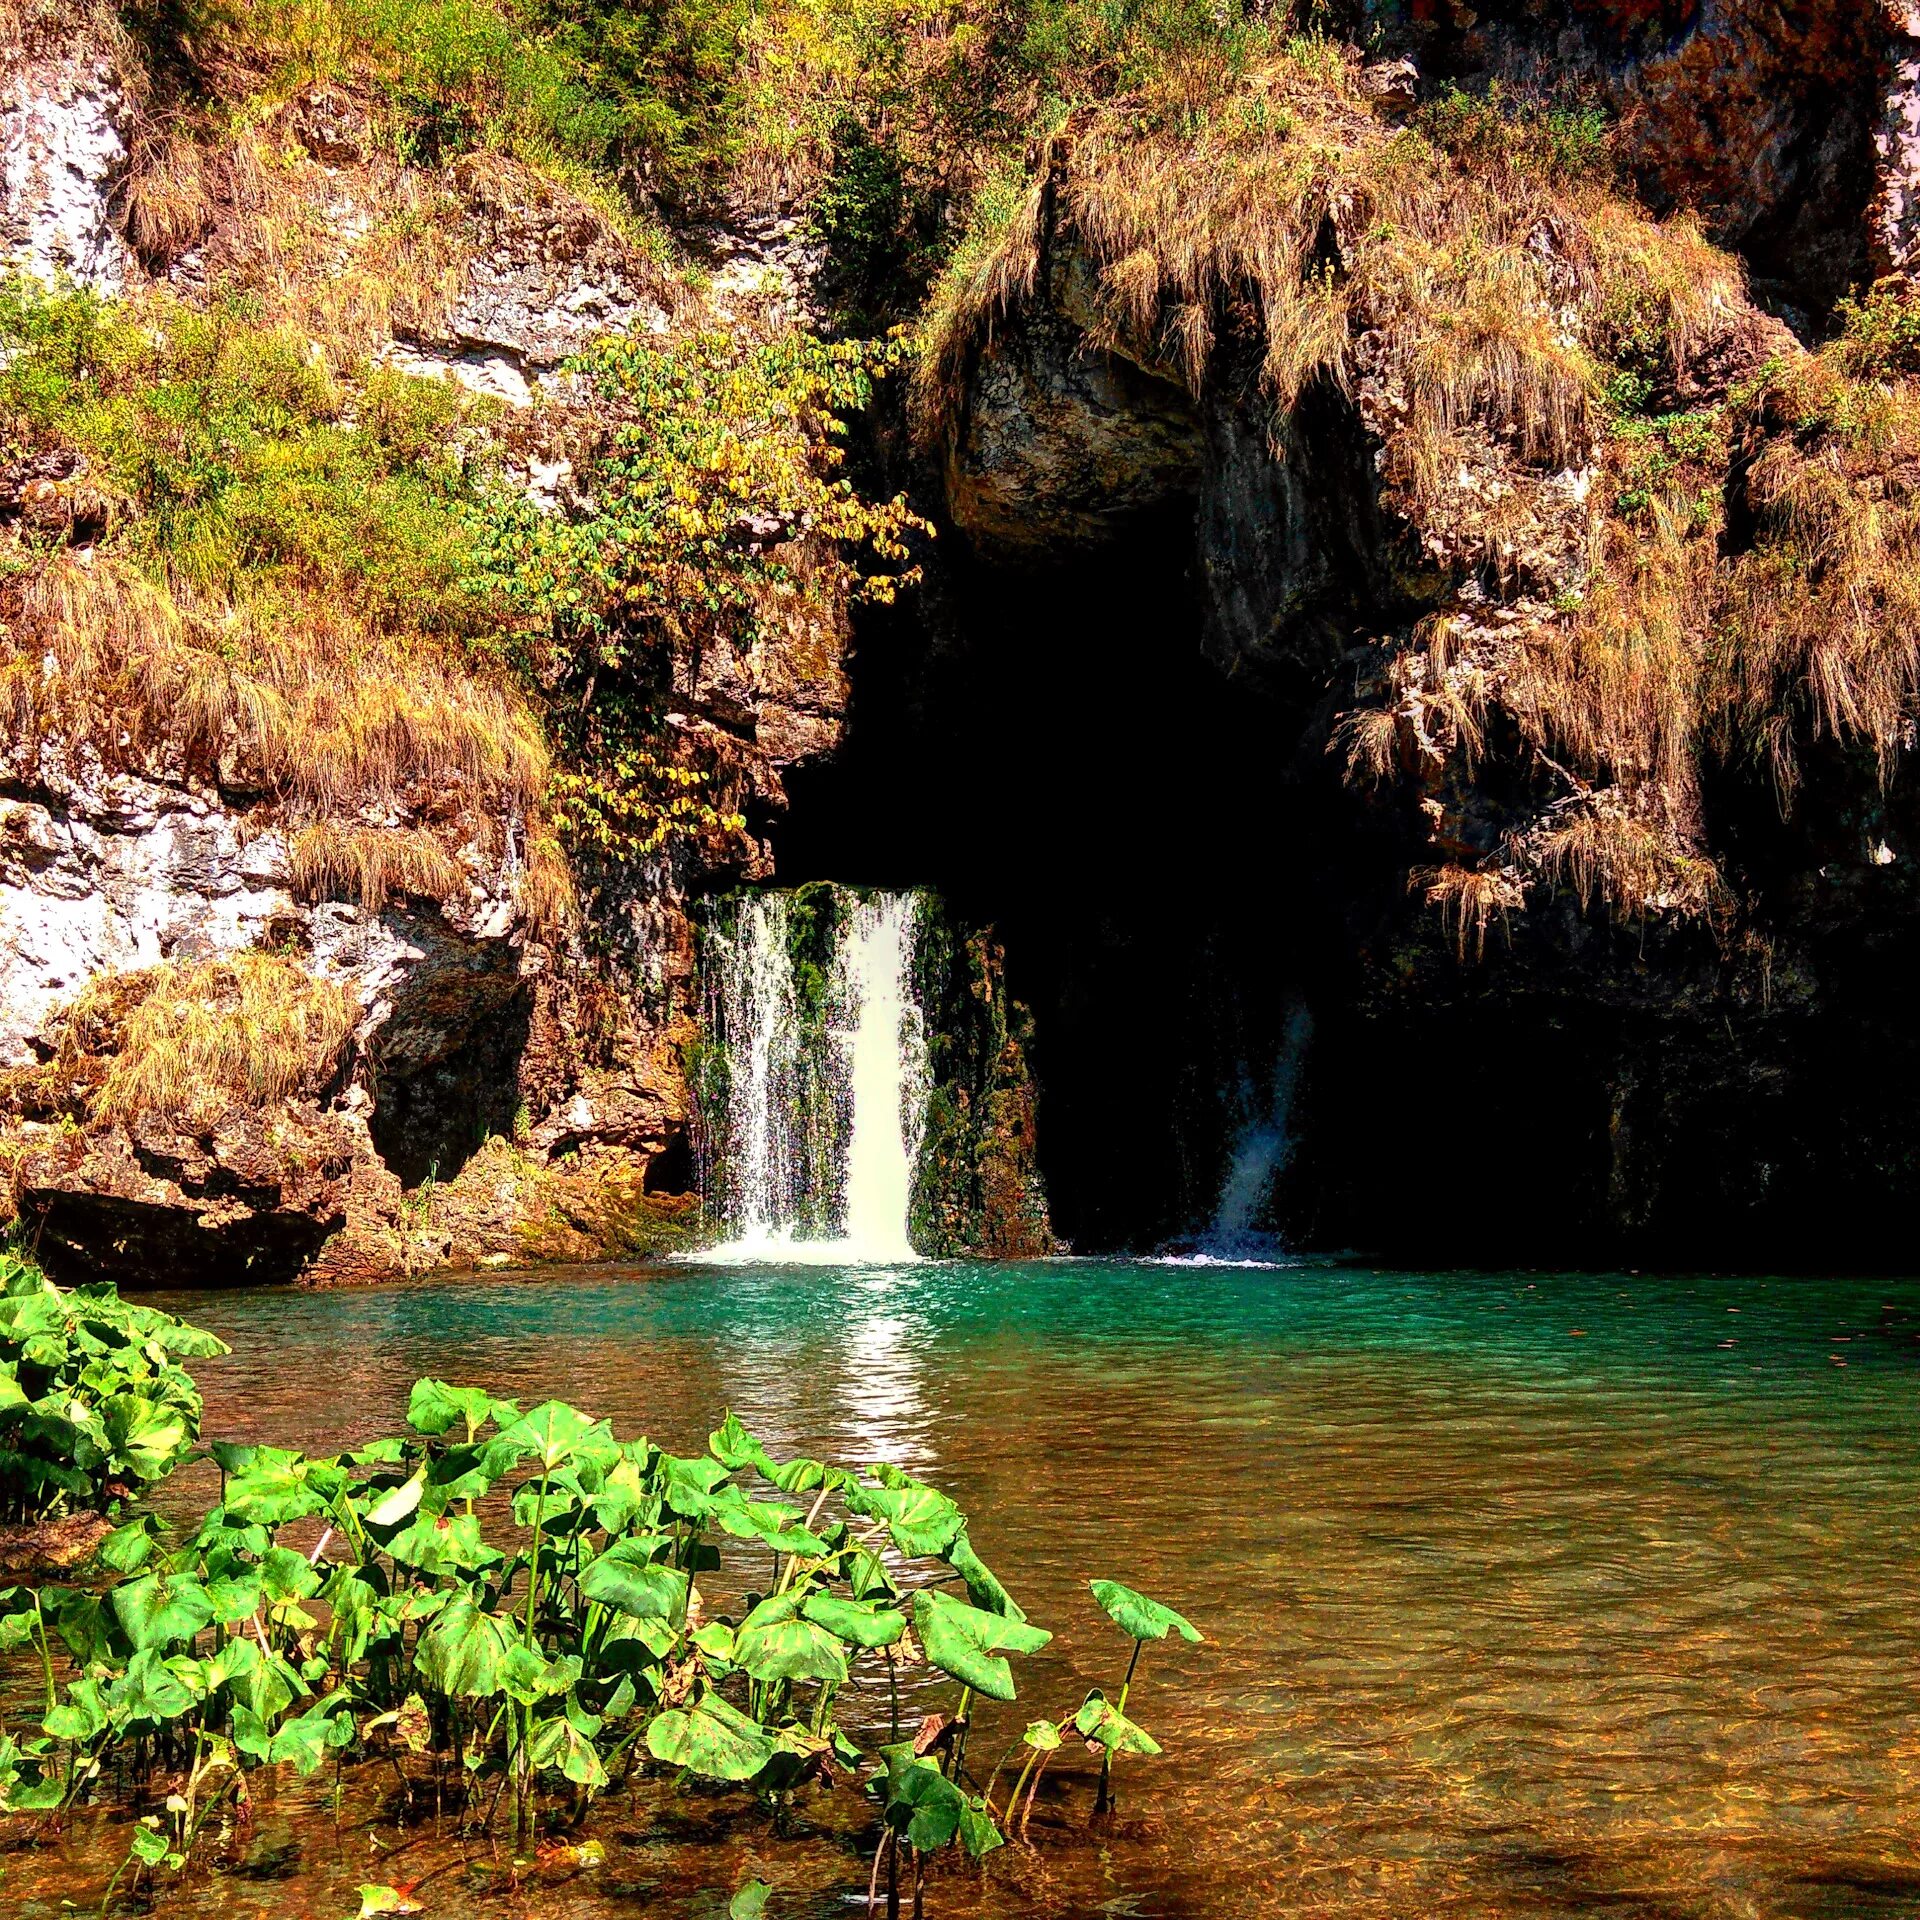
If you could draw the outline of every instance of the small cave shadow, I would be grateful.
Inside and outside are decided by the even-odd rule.
[[[388,1168],[410,1189],[428,1180],[452,1180],[492,1135],[512,1136],[520,1106],[519,1068],[531,1034],[532,995],[522,987],[501,1003],[482,1006],[477,1016],[430,1058],[392,1057],[376,1058],[375,1103],[369,1126],[375,1148]]]

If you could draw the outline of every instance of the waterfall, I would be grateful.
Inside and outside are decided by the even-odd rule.
[[[732,1206],[729,1220],[742,1246],[770,1244],[790,1219],[795,1182],[796,1143],[790,1122],[797,1109],[797,1029],[786,901],[778,895],[752,896],[741,905],[725,963],[718,968],[719,1022],[731,1045],[727,1137]]]
[[[850,1120],[845,1187],[844,1232],[848,1258],[885,1261],[914,1259],[909,1230],[913,1170],[920,1142],[925,1104],[925,1031],[910,983],[914,905],[909,895],[883,895],[859,904],[836,953],[836,1005],[843,1019],[834,1036],[844,1055]]]
[[[902,1262],[915,1259],[909,1236],[913,1176],[923,1125],[927,1086],[924,1024],[912,983],[915,896],[814,891],[813,912],[824,896],[832,908],[831,961],[824,969],[803,960],[796,974],[796,943],[804,934],[788,896],[765,894],[744,899],[709,944],[708,1034],[725,1061],[725,1096],[707,1122],[716,1144],[718,1200],[729,1238],[701,1257],[711,1261],[781,1261],[825,1264]]]
[[[1289,1014],[1264,1103],[1250,1088],[1242,1097],[1248,1112],[1234,1140],[1227,1174],[1221,1186],[1210,1226],[1201,1238],[1197,1259],[1229,1262],[1267,1259],[1285,1251],[1275,1234],[1255,1226],[1293,1152],[1292,1115],[1300,1067],[1312,1033],[1311,1015],[1304,1004],[1296,1004]]]

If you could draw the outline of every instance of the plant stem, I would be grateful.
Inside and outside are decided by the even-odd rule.
[[[35,1639],[42,1661],[47,1697],[47,1713],[52,1714],[57,1700],[54,1676],[39,1593],[37,1589],[32,1593],[35,1619]]]
[[[1111,1747],[1103,1749],[1101,1770],[1095,1810],[1096,1816],[1111,1809],[1110,1778],[1112,1751]],[[1131,1684],[1144,1643],[1136,1638],[1117,1704],[1117,1711],[1124,1716]]]

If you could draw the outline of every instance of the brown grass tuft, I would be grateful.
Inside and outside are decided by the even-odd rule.
[[[1920,696],[1920,389],[1911,380],[1890,384],[1849,379],[1826,361],[1791,369],[1754,404],[1748,424],[1755,446],[1746,474],[1743,504],[1754,522],[1754,546],[1736,563],[1727,586],[1715,655],[1724,750],[1751,753],[1768,765],[1784,805],[1796,792],[1805,740],[1863,744],[1875,757],[1883,785],[1911,742]]]
[[[1538,836],[1529,851],[1534,869],[1572,890],[1585,911],[1598,902],[1628,919],[1666,910],[1688,916],[1702,916],[1727,898],[1726,886],[1713,862],[1678,850],[1673,834],[1614,805],[1596,802]]]
[[[317,979],[283,956],[249,951],[227,958],[164,966],[132,978],[109,979],[83,990],[68,1018],[68,1032],[84,1033],[93,1002],[107,1006],[113,1032],[100,1038],[112,1056],[94,1097],[93,1118],[128,1123],[147,1113],[194,1128],[210,1126],[233,1103],[259,1108],[299,1095],[321,1096],[341,1071],[346,1044],[360,1016],[359,1003],[347,988]]]
[[[473,812],[497,821],[537,817],[547,785],[547,755],[536,723],[519,699],[446,658],[423,638],[389,636],[316,605],[300,623],[261,627],[241,609],[184,604],[111,556],[62,556],[27,585],[17,633],[0,637],[0,728],[19,741],[84,743],[113,765],[172,750],[219,768],[223,786],[279,798],[313,818],[405,805],[427,793],[455,787]]]
[[[290,849],[291,886],[296,896],[308,902],[333,899],[350,900],[376,912],[396,896],[441,901],[468,891],[469,873],[432,834],[418,829],[345,825],[325,820],[302,829],[294,835]]]
[[[1597,187],[1511,166],[1469,170],[1413,130],[1385,126],[1358,89],[1358,55],[1331,42],[1300,40],[1244,78],[1209,71],[1191,118],[1166,115],[1150,126],[1125,105],[1091,117],[1054,144],[1051,165],[1061,224],[1077,238],[1097,272],[1095,341],[1200,387],[1217,337],[1248,314],[1261,342],[1266,391],[1281,422],[1309,383],[1376,384],[1399,414],[1386,448],[1389,476],[1416,511],[1434,506],[1462,467],[1462,436],[1482,436],[1523,466],[1543,473],[1582,466],[1594,457],[1600,349],[1627,322],[1677,357],[1742,290],[1738,268],[1683,221],[1663,229]],[[970,353],[1033,286],[1038,191],[1024,220],[1004,222],[997,253],[984,249],[935,296],[920,399],[934,425],[953,413]]]
[[[1473,869],[1453,864],[1416,870],[1411,881],[1423,889],[1427,903],[1438,908],[1444,925],[1455,944],[1456,956],[1464,965],[1470,956],[1476,965],[1483,958],[1488,928],[1497,914],[1504,928],[1509,913],[1525,906],[1525,891],[1514,874],[1502,868],[1488,867]]]

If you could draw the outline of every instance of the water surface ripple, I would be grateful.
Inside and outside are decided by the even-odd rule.
[[[1207,1629],[1207,1645],[1152,1648],[1135,1703],[1168,1755],[1128,1769],[1116,1834],[1085,1839],[1086,1781],[1064,1772],[1039,1857],[989,1883],[944,1888],[938,1912],[1031,1910],[1109,1915],[1920,1916],[1919,1286],[1911,1282],[1386,1273],[1339,1265],[1247,1270],[1065,1261],[1023,1266],[583,1273],[357,1293],[203,1293],[167,1302],[234,1341],[233,1356],[203,1368],[210,1434],[335,1448],[395,1423],[414,1377],[433,1373],[533,1399],[555,1393],[673,1446],[691,1446],[731,1404],[774,1448],[908,1465],[975,1511],[974,1541],[1057,1642],[1025,1667],[1024,1697],[975,1733],[978,1754],[1117,1674],[1121,1645],[1077,1583],[1108,1572],[1172,1601]],[[631,1912],[610,1886],[575,1912]]]

